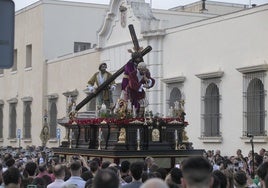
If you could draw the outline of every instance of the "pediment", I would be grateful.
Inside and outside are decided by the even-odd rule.
[[[142,34],[152,30],[158,29],[159,21],[154,17],[151,9],[149,4],[144,1],[146,0],[110,0],[110,9],[106,14],[104,22],[98,34],[98,48],[103,48],[111,46],[115,46],[124,43],[130,43],[131,39],[129,32],[128,25],[130,24],[134,25],[134,26],[138,40],[142,40],[143,36]]]

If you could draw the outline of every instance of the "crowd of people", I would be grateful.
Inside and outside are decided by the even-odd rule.
[[[222,156],[219,149],[215,151],[209,150],[202,156],[187,157],[177,165],[170,169],[164,168],[158,165],[153,157],[148,156],[143,160],[131,162],[127,160],[121,161],[119,165],[108,161],[103,161],[99,158],[93,158],[89,160],[82,156],[72,156],[69,160],[65,160],[53,155],[49,149],[39,148],[18,149],[9,148],[1,151],[0,178],[1,187],[10,188],[92,188],[187,188],[254,188],[268,188],[268,153],[264,148],[253,155],[251,151],[245,157],[239,148],[234,156]]]

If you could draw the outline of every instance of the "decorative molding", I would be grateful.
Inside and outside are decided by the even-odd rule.
[[[26,138],[28,139],[22,139],[24,143],[32,143],[32,139],[30,138]]]
[[[70,91],[63,92],[65,93],[62,94],[66,97],[70,97],[68,96],[74,97],[78,96],[79,93],[77,89],[74,90]]]
[[[53,94],[47,95],[47,98],[50,100],[56,99],[60,96],[59,95],[55,93]]]
[[[255,72],[266,71],[268,70],[268,64],[264,63],[266,64],[263,64],[257,65],[244,67],[238,68],[237,67],[237,71],[238,71],[243,74]]]
[[[267,143],[268,141],[268,137],[266,136],[254,136],[253,141],[254,139],[254,143]],[[243,137],[240,137],[242,141],[244,141],[246,143],[250,143],[251,142],[251,138],[250,138],[246,136],[241,136]]]
[[[161,81],[167,84],[178,83],[183,83],[185,81],[186,77],[184,76],[177,76],[179,77],[175,77],[169,78],[161,79]]]
[[[15,138],[9,138],[8,141],[9,139],[10,143],[16,143],[17,141],[17,139]]]
[[[49,139],[48,142],[51,143],[57,143],[59,141],[56,139]]]
[[[214,71],[216,72],[211,72],[198,74],[194,75],[196,76],[200,79],[205,80],[205,79],[220,78],[224,75],[224,72],[222,71]]]
[[[22,101],[25,102],[32,102],[33,100],[33,98],[29,96],[21,98]]]
[[[18,99],[16,98],[12,98],[6,101],[11,104],[14,103],[18,103]]]
[[[224,138],[220,136],[218,137],[199,137],[200,140],[204,143],[222,143],[223,139]]]

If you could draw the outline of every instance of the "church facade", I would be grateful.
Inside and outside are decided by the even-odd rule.
[[[268,28],[264,23],[268,16],[268,4],[249,8],[245,6],[222,3],[208,2],[205,7],[201,1],[184,7],[179,7],[169,10],[154,10],[144,1],[138,1],[112,0],[109,6],[92,5],[83,5],[92,11],[99,8],[103,11],[98,17],[94,30],[97,35],[91,34],[92,42],[87,39],[87,32],[92,32],[92,28],[83,28],[92,21],[91,15],[87,15],[88,23],[84,21],[71,28],[64,28],[64,18],[59,21],[63,26],[57,26],[47,14],[53,9],[53,1],[43,1],[40,5],[22,11],[21,15],[16,15],[16,22],[15,55],[17,52],[17,68],[3,71],[0,78],[0,83],[8,89],[0,91],[1,112],[0,123],[3,128],[1,146],[7,145],[18,146],[17,130],[22,129],[22,146],[31,145],[41,145],[39,134],[44,123],[48,123],[50,128],[50,138],[47,145],[53,147],[58,145],[58,137],[57,130],[61,132],[60,137],[61,141],[66,139],[66,133],[63,127],[57,125],[57,119],[68,116],[70,108],[70,100],[79,103],[87,96],[86,85],[88,80],[98,68],[99,64],[105,62],[110,72],[114,73],[126,63],[130,57],[128,50],[133,48],[128,28],[129,23],[134,26],[141,47],[152,46],[152,51],[144,56],[144,60],[151,72],[152,77],[156,80],[156,85],[146,92],[149,103],[147,110],[161,116],[171,116],[170,110],[176,101],[183,101],[186,114],[185,118],[189,123],[186,129],[189,140],[196,149],[222,150],[222,155],[233,155],[238,148],[243,148],[244,155],[251,150],[250,135],[253,135],[256,151],[267,146],[267,72],[268,68],[267,59],[268,38],[265,34]],[[44,23],[29,23],[28,28],[41,24],[38,28],[29,29],[34,35],[35,43],[22,39],[30,35],[22,25],[27,19],[27,14],[35,14],[40,17],[44,16]],[[115,102],[121,93],[121,75],[116,80],[117,88],[113,95]],[[94,110],[94,101],[80,110],[82,112]],[[61,8],[67,6],[71,12],[75,4],[66,4],[57,5]],[[72,45],[76,47],[73,52],[67,55]],[[88,48],[90,42],[97,45]],[[85,51],[74,51],[85,47]],[[60,45],[53,41],[57,40],[61,41]],[[77,12],[77,20],[81,16]],[[73,30],[66,33],[64,37],[64,31]],[[79,32],[79,39],[75,34]]]

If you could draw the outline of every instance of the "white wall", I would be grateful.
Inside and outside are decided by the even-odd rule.
[[[186,112],[186,118],[190,125],[187,128],[188,135],[195,148],[221,149],[224,154],[230,155],[235,154],[236,149],[241,148],[248,152],[251,148],[250,144],[241,140],[243,124],[242,114],[243,110],[243,75],[235,69],[247,66],[263,64],[268,61],[268,55],[265,49],[268,49],[268,38],[266,34],[268,30],[268,25],[264,24],[268,16],[268,6],[263,6],[256,9],[252,9],[197,23],[169,30],[164,40],[164,77],[170,78],[184,75],[186,78],[184,85],[186,100],[185,108]],[[222,133],[223,139],[222,143],[216,144],[217,143],[205,144],[199,139],[201,131],[201,80],[194,75],[198,74],[217,71],[224,71],[219,90],[221,96],[220,109],[222,116],[220,123],[220,129]],[[259,143],[255,146],[258,151],[262,147],[266,148],[265,143]]]

